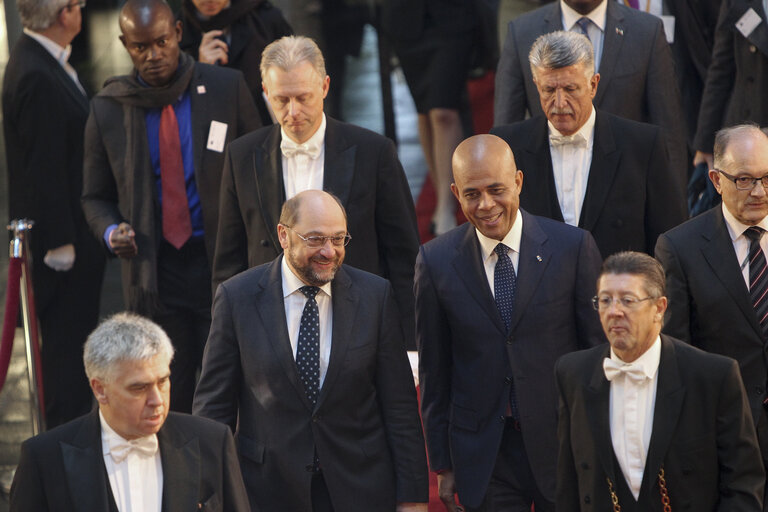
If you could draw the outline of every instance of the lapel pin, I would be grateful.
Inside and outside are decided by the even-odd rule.
[[[615,29],[617,35],[622,36],[624,35],[624,32],[622,28],[616,27]]]
[[[542,257],[539,255],[536,256],[537,261],[542,262]]]
[[[204,85],[198,85],[197,88],[197,93],[202,95],[206,93],[206,89]]]

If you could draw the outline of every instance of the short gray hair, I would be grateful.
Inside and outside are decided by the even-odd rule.
[[[529,61],[532,72],[535,76],[537,68],[548,69],[558,69],[582,63],[585,67],[585,73],[590,78],[595,72],[593,48],[588,38],[582,34],[569,31],[556,31],[539,36],[533,44],[529,53]]]
[[[754,137],[766,137],[766,133],[755,123],[746,123],[721,129],[716,133],[714,143],[714,164],[715,168],[723,170],[728,170],[732,161],[732,155],[727,151],[734,139],[751,136]]]
[[[160,326],[148,319],[132,313],[123,312],[115,314],[100,324],[89,336],[85,344],[83,358],[86,374],[89,380],[95,378],[108,382],[110,381],[116,364],[125,361],[136,361],[147,360],[159,355],[167,357],[169,362],[173,357],[174,349],[169,338]]]
[[[315,41],[310,38],[303,36],[285,36],[271,43],[263,50],[260,68],[262,79],[266,77],[268,69],[274,66],[284,71],[289,71],[304,61],[309,62],[322,80],[326,78],[326,72],[324,58],[320,50]]]
[[[17,7],[23,27],[33,31],[39,32],[48,29],[56,20],[62,8],[68,4],[68,0],[17,0]]]
[[[643,280],[645,290],[648,295],[655,298],[665,296],[665,274],[662,265],[654,258],[644,253],[632,251],[622,251],[609,256],[603,263],[598,280],[598,284],[601,277],[608,274],[618,275],[623,274],[633,275],[641,277]]]

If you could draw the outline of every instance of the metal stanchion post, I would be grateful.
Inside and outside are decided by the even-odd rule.
[[[45,425],[44,405],[41,396],[40,377],[36,357],[39,353],[40,341],[37,317],[35,313],[34,296],[27,249],[25,242],[26,235],[35,222],[27,219],[11,220],[8,229],[12,231],[14,236],[10,244],[10,258],[22,258],[22,266],[20,291],[27,364],[31,415],[34,436],[44,431]]]

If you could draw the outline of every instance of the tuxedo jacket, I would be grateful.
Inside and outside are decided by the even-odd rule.
[[[388,139],[365,129],[326,117],[326,124],[323,189],[336,195],[346,208],[348,229],[352,239],[346,250],[345,264],[388,278],[392,284],[406,336],[406,344],[413,351],[413,268],[419,244],[413,199],[394,144]],[[233,142],[227,150],[222,180],[217,244],[213,272],[214,289],[219,283],[244,270],[271,261],[282,252],[277,235],[277,226],[285,196],[282,167],[281,129],[278,124],[251,133]]]
[[[665,316],[663,332],[692,344],[706,351],[725,355],[737,360],[755,421],[763,414],[763,402],[766,398],[766,383],[768,379],[768,365],[764,337],[736,256],[722,211],[723,205],[717,206],[660,236],[656,248],[656,258],[661,262],[666,274],[666,293],[669,303]]]
[[[607,0],[606,22],[602,55],[598,71],[601,76],[594,102],[595,107],[624,118],[655,124],[661,128],[667,141],[671,167],[683,173],[688,169],[684,120],[679,91],[676,86],[674,61],[661,22],[657,17],[619,4],[614,0]],[[510,22],[497,70],[494,112],[494,125],[498,126],[524,120],[527,110],[533,117],[542,113],[538,92],[532,78],[528,55],[534,41],[540,35],[563,29],[560,2],[556,1],[523,15]]]
[[[370,511],[392,512],[398,502],[426,502],[429,496],[425,451],[414,386],[389,282],[379,277],[343,264],[332,282],[332,344],[328,369],[315,406],[308,400],[291,347],[283,302],[281,256],[269,263],[241,273],[218,287],[214,301],[212,324],[203,359],[203,367],[193,406],[194,413],[220,421],[234,428],[245,482],[252,508],[270,511],[301,512],[311,510],[312,465],[316,453],[336,512]]]
[[[57,428],[27,440],[22,444],[20,461],[11,487],[10,510],[16,512],[117,512],[103,457],[99,415],[96,409],[90,413]],[[208,511],[250,511],[231,434],[226,427],[207,419],[171,412],[157,435],[163,470],[162,511],[167,512],[199,510]]]
[[[621,250],[633,250],[652,254],[658,235],[686,220],[685,185],[687,177],[683,169],[674,169],[669,166],[661,133],[657,127],[620,118],[597,109],[592,156],[586,190],[578,226],[591,232],[604,258]],[[533,214],[564,221],[557,194],[550,149],[547,119],[543,114],[524,121],[494,128],[491,132],[503,138],[512,148],[518,168],[523,171],[524,181],[520,197],[520,206]]]
[[[723,0],[718,18],[711,63],[707,75],[699,116],[699,122],[695,142],[695,149],[712,153],[715,132],[721,128],[749,121],[762,125],[768,124],[768,101],[765,97],[765,92],[768,87],[768,20],[763,8],[762,0]],[[735,26],[739,21],[751,8],[762,20],[747,37]]]
[[[98,95],[91,101],[91,111],[86,127],[85,140],[86,148],[82,205],[91,228],[96,236],[102,239],[105,231],[110,225],[127,222],[135,229],[138,252],[137,257],[122,260],[124,294],[128,294],[131,287],[141,280],[139,274],[155,266],[157,249],[162,238],[161,207],[156,194],[156,177],[150,161],[143,109],[121,104],[113,98]],[[259,127],[260,120],[252,99],[240,72],[196,62],[188,90],[191,106],[194,175],[203,215],[205,243],[209,261],[213,260],[218,220],[218,202],[225,153],[206,148],[212,121],[227,124],[224,146],[239,136]],[[135,197],[143,191],[152,191],[151,197]],[[127,169],[126,162],[129,156],[136,166]],[[134,304],[135,300],[126,300],[127,304]]]
[[[474,227],[467,223],[423,245],[417,258],[415,282],[417,334],[420,356],[420,383],[422,412],[430,464],[433,471],[452,469],[455,475],[458,495],[464,505],[477,507],[484,497],[501,442],[512,381],[514,385],[524,442],[536,484],[546,498],[554,502],[555,490],[557,400],[553,371],[555,360],[564,353],[595,345],[605,341],[597,316],[591,305],[601,261],[597,247],[589,232],[518,210],[523,222],[513,316],[508,333],[494,301],[483,266],[480,247]]]
[[[738,366],[732,359],[704,352],[666,335],[662,335],[652,433],[636,510],[650,512],[663,511],[657,476],[663,466],[671,510],[710,511],[761,511],[765,475],[753,425],[750,419],[745,391],[740,380]],[[609,406],[610,384],[603,371],[602,361],[611,354],[608,345],[565,355],[557,362],[556,375],[560,395],[557,511],[607,511],[613,508],[606,478],[610,478],[617,492],[622,510],[633,510],[634,500],[614,455],[611,435]]]

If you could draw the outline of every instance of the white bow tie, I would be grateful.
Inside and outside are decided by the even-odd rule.
[[[110,454],[115,463],[119,464],[133,451],[145,457],[150,457],[155,455],[158,449],[157,435],[152,435],[128,441],[116,436],[110,436],[108,441]]]
[[[305,154],[311,159],[315,159],[319,156],[321,148],[318,145],[305,143],[299,144],[284,138],[281,142],[280,146],[282,153],[287,159],[299,154]]]
[[[605,358],[603,362],[603,367],[607,381],[612,381],[619,375],[623,374],[636,383],[641,383],[648,377],[641,366],[636,364],[626,364],[617,362],[609,358]]]
[[[555,147],[567,145],[574,145],[572,146],[587,148],[587,141],[581,134],[577,133],[569,136],[551,135],[549,136],[550,142]]]

